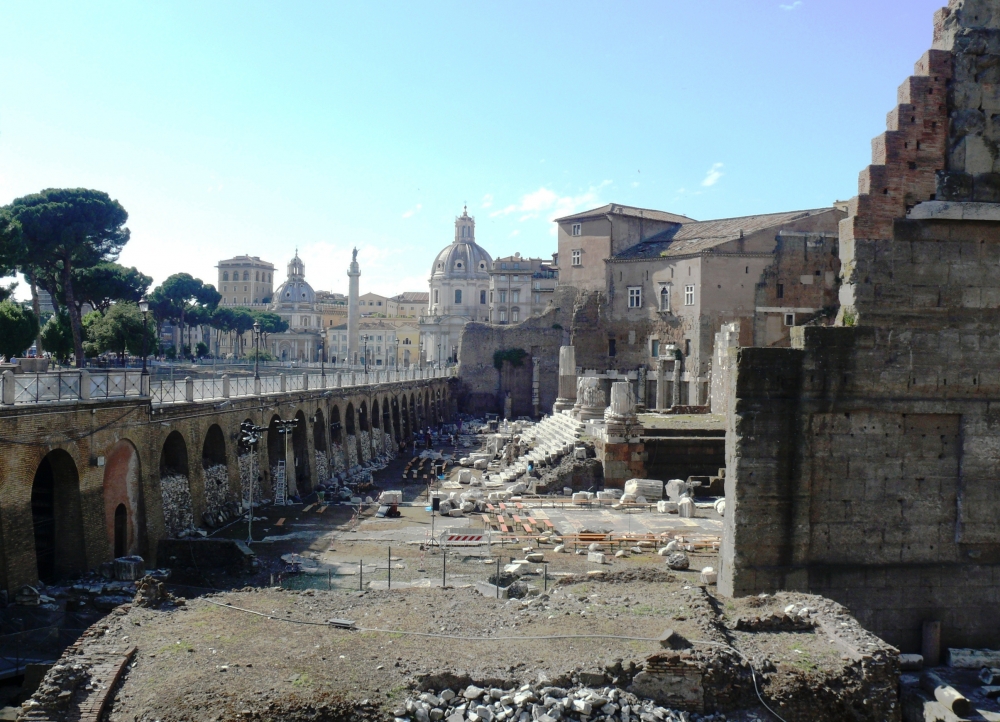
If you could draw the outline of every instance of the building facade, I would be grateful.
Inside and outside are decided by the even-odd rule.
[[[559,276],[555,257],[550,261],[539,258],[522,258],[519,253],[508,257],[495,259],[490,266],[489,317],[490,322],[496,324],[515,324],[528,317],[538,315],[544,311],[552,297],[552,293],[558,284]]]
[[[265,305],[271,302],[273,285],[274,265],[255,256],[239,256],[221,261],[218,265],[218,282],[216,286],[222,297],[219,305],[252,307],[261,304]]]
[[[462,215],[456,218],[454,241],[437,255],[432,265],[429,281],[429,298],[425,313],[419,319],[424,360],[434,364],[443,364],[456,359],[462,328],[471,321],[489,322],[488,298],[492,257],[475,241],[475,219],[464,209]]]
[[[269,309],[288,323],[289,327],[286,332],[269,334],[267,342],[270,353],[277,359],[283,361],[319,361],[319,348],[322,338],[321,334],[323,317],[317,306],[316,293],[305,278],[304,264],[296,253],[295,257],[288,263],[286,281],[276,289]]]

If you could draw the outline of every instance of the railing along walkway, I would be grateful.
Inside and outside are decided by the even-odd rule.
[[[455,375],[455,367],[442,369],[436,368],[370,371],[334,371],[328,374],[309,372],[263,376],[258,379],[246,376],[172,379],[152,381],[139,370],[103,371],[90,370],[17,374],[9,370],[0,375],[0,406],[94,400],[120,399],[149,396],[155,405],[248,397],[299,391],[358,387],[376,384],[445,378]]]

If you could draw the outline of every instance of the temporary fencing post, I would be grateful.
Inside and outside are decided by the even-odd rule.
[[[388,589],[392,590],[391,589],[391,545],[388,549],[388,563],[387,567],[388,571]]]
[[[500,597],[500,559],[498,554],[497,561],[496,566],[497,566],[495,578],[496,594],[496,598],[499,599]]]
[[[359,559],[359,591],[363,591],[363,560]]]

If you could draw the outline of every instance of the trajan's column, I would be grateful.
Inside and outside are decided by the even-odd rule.
[[[349,278],[348,313],[348,363],[353,366],[358,364],[359,354],[359,282],[360,272],[357,260],[357,248],[353,248],[352,260],[347,273]]]

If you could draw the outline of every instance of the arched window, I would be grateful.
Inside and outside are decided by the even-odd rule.
[[[248,281],[249,279],[249,273],[248,271],[244,271],[243,274],[243,279],[244,281]]]
[[[519,323],[519,309],[514,307],[511,311],[511,323]]]
[[[506,323],[507,318],[507,314],[505,309],[500,309],[499,314],[499,322],[502,323]]]
[[[256,272],[255,273],[255,279],[258,283],[260,280],[260,272],[258,271]]]
[[[660,294],[660,311],[670,311],[670,303],[669,286],[665,285],[661,287]]]
[[[272,279],[271,280],[271,275],[269,272],[267,275],[267,282],[270,283]]]
[[[434,289],[434,302],[435,304],[439,303],[439,293],[438,289]]]
[[[229,275],[228,271],[225,271],[223,274],[223,281],[228,281],[229,279]]]
[[[462,302],[462,292],[460,289],[456,289],[455,292],[455,303],[457,304],[461,304]]]

